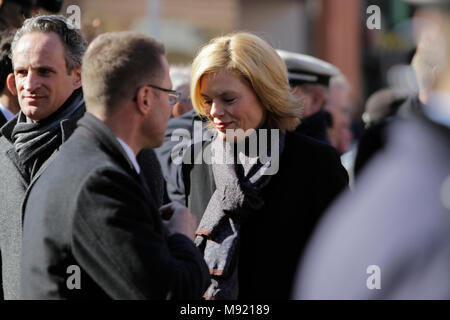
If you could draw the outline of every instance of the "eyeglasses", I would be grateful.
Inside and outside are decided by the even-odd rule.
[[[174,105],[180,100],[181,94],[179,91],[168,89],[156,86],[151,84],[149,84],[145,85],[155,89],[163,91],[168,93],[168,96],[169,102],[172,106]],[[133,99],[133,101],[137,101],[137,92]],[[140,89],[139,87],[138,91]]]

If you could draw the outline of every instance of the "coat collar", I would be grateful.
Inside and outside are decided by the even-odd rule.
[[[137,173],[132,162],[131,161],[123,148],[120,144],[116,137],[110,129],[99,119],[92,114],[87,111],[84,116],[79,120],[78,125],[80,129],[84,131],[90,136],[98,142],[103,148],[115,158],[119,159],[120,162],[124,165],[126,169],[134,173],[135,176]]]

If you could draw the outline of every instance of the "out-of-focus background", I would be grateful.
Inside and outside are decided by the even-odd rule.
[[[360,121],[364,102],[373,92],[389,85],[414,87],[415,83],[407,76],[411,70],[407,67],[414,52],[411,17],[416,9],[402,0],[205,0],[75,0],[69,1],[65,0],[61,12],[66,14],[66,8],[71,5],[78,5],[81,10],[81,23],[88,40],[92,40],[97,34],[109,31],[132,30],[154,36],[165,44],[168,52],[168,59],[171,64],[189,63],[200,47],[214,37],[238,30],[252,31],[268,40],[275,47],[286,50],[309,54],[330,62],[337,66],[349,80],[352,88],[351,94],[353,107],[349,108],[355,124]],[[366,24],[371,15],[367,10],[371,5],[377,5],[380,9],[381,29],[369,29]],[[359,128],[355,127],[354,134],[357,138]]]

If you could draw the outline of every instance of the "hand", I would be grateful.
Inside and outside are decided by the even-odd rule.
[[[194,240],[197,224],[196,217],[190,213],[189,209],[182,205],[176,202],[172,202],[165,205],[160,208],[162,218],[164,223],[168,229],[170,234],[179,233],[183,234],[192,240]]]

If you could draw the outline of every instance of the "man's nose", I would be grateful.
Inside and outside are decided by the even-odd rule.
[[[27,74],[27,76],[24,82],[24,89],[30,92],[32,92],[37,89],[41,86],[41,83],[39,75],[34,71],[30,70]]]

